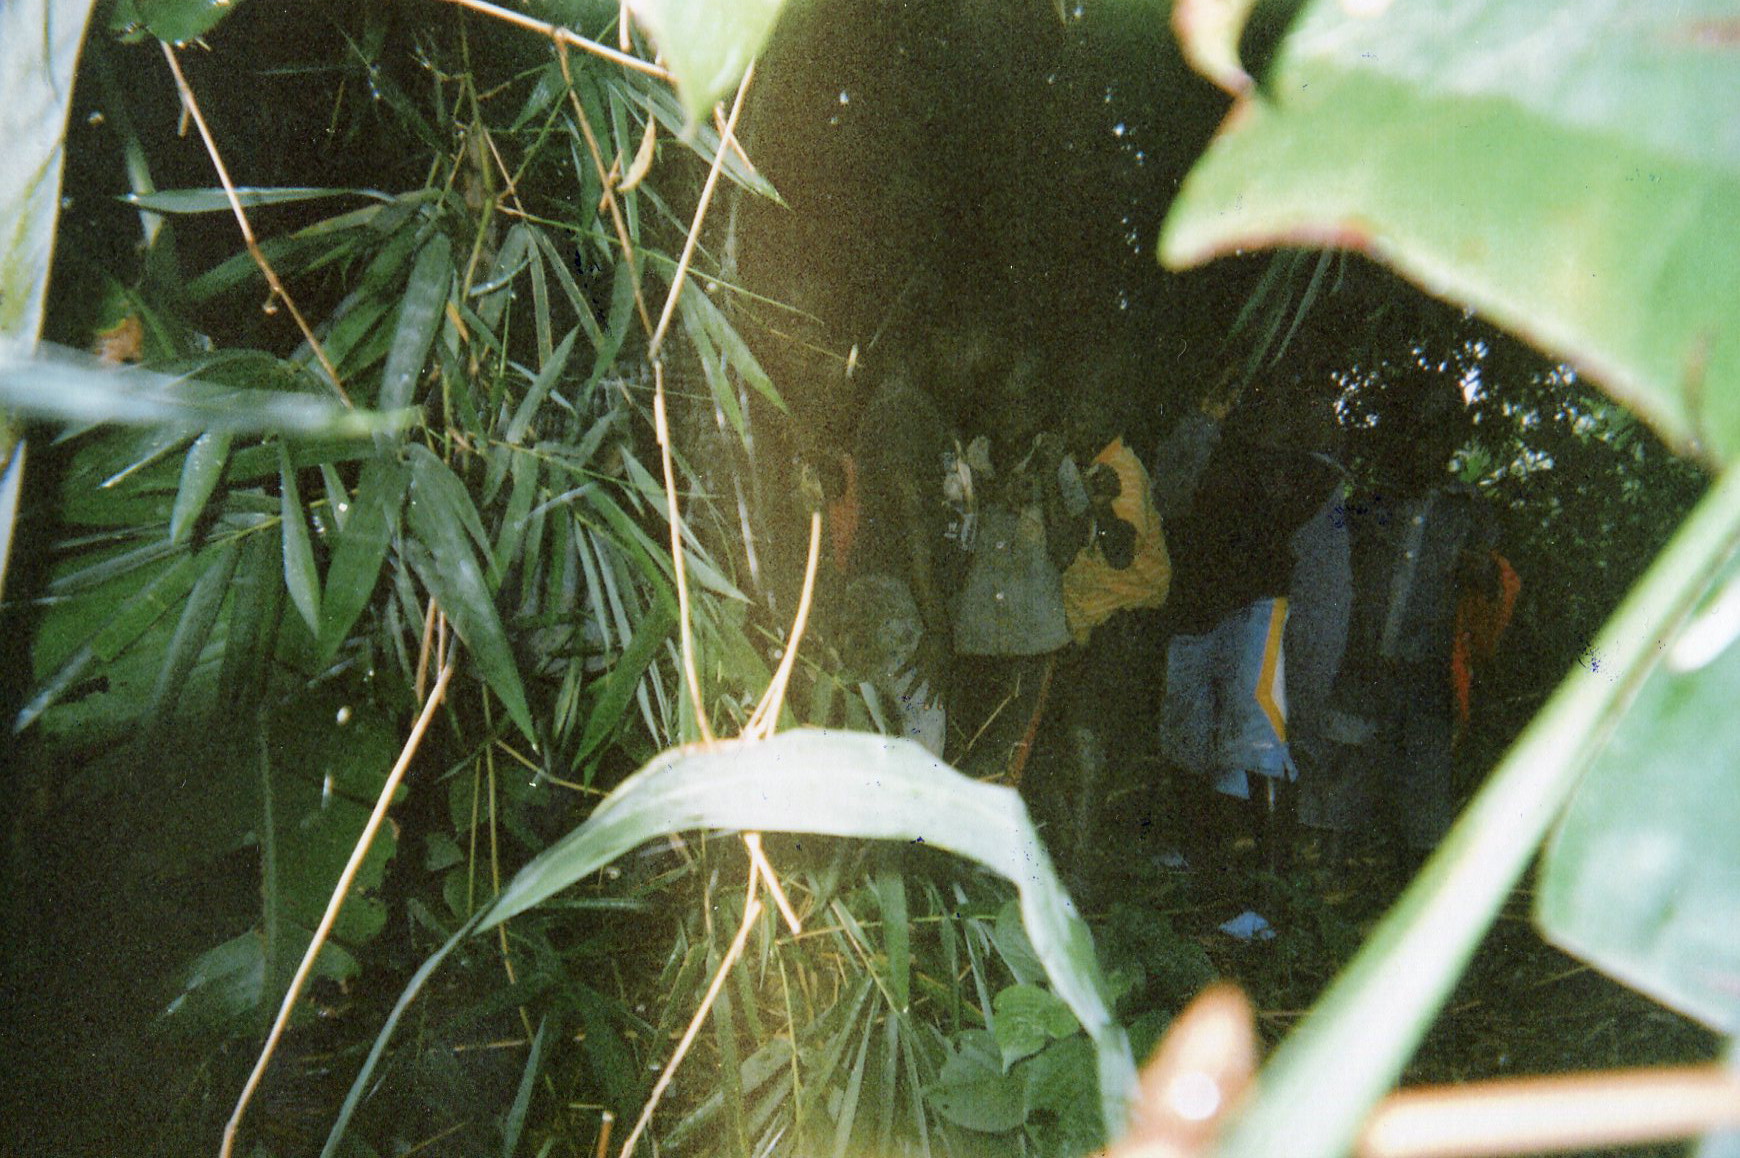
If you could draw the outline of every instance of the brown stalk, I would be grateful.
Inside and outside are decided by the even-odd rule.
[[[407,738],[333,892],[323,916],[294,975],[258,1059],[224,1131],[219,1158],[231,1158],[239,1128],[249,1104],[261,1082],[293,1010],[312,971],[316,959],[327,940],[346,899],[351,886],[381,826],[393,798],[446,691],[454,670],[451,660],[440,671],[430,695]]]
[[[329,384],[346,407],[354,405],[342,385],[338,371],[326,354],[322,346],[260,248],[220,153],[191,88],[181,69],[174,47],[167,42],[162,42],[162,48],[182,99],[184,109],[194,122],[210,157],[239,226],[249,253],[262,272],[275,300],[282,300],[327,376]]]

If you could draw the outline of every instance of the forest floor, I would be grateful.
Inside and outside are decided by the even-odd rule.
[[[1229,841],[1218,872],[1210,874],[1177,865],[1183,835],[1170,820],[1176,788],[1159,777],[1149,793],[1131,793],[1104,811],[1087,872],[1094,885],[1089,896],[1161,909],[1179,937],[1199,945],[1216,975],[1240,983],[1255,1004],[1265,1049],[1271,1049],[1298,1023],[1404,889],[1410,877],[1396,858],[1372,853],[1333,865],[1323,862],[1320,837],[1305,829],[1296,833],[1289,862],[1278,874],[1259,869],[1250,839]],[[1720,1037],[1545,942],[1532,921],[1533,872],[1513,891],[1402,1078],[1405,1086],[1518,1076],[1710,1061],[1719,1055]],[[1244,909],[1256,909],[1275,932],[1270,940],[1239,940],[1219,927]],[[1688,1152],[1685,1143],[1591,1151],[1602,1156],[1665,1158]],[[1089,899],[1089,917],[1097,932],[1108,919],[1108,904]]]

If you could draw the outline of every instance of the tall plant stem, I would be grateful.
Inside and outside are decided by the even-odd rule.
[[[376,804],[338,880],[324,914],[295,973],[257,1061],[226,1126],[221,1143],[220,1158],[231,1158],[245,1112],[260,1084],[320,952],[325,945],[356,876],[384,820],[392,800],[446,692],[454,667],[451,658],[442,669],[382,788]]]

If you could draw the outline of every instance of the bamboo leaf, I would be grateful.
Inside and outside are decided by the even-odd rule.
[[[561,343],[549,356],[518,407],[503,436],[505,441],[515,445],[521,444],[538,410],[565,370],[578,332],[577,328],[569,331]]]
[[[0,168],[0,222],[4,222],[4,245],[0,247],[0,354],[31,349],[40,331],[61,196],[61,166],[67,109],[72,96],[74,75],[91,3],[86,0],[10,0],[0,7],[0,76],[5,79],[6,99],[0,102],[0,141],[5,141],[6,161]],[[0,439],[0,462],[11,463],[11,443]]]
[[[319,633],[319,655],[328,658],[335,654],[368,603],[378,583],[380,570],[395,531],[409,482],[409,473],[395,457],[379,456],[365,463],[329,565]]]
[[[191,214],[232,211],[232,204],[225,189],[217,188],[161,190],[149,193],[132,193],[120,195],[119,200],[131,206],[160,213]],[[392,199],[385,194],[362,189],[305,187],[238,187],[233,191],[244,208],[285,204],[342,196],[366,196],[390,203]]]
[[[207,431],[194,441],[185,458],[180,484],[170,518],[169,536],[171,541],[179,545],[186,542],[194,524],[199,519],[222,475],[228,460],[231,441],[229,434],[219,431]]]
[[[750,386],[784,413],[786,407],[771,379],[741,335],[707,294],[693,282],[686,285],[679,303],[686,323],[691,327],[705,332],[727,361]]]
[[[629,644],[603,681],[598,700],[591,712],[574,763],[579,768],[615,733],[642,677],[662,646],[675,622],[675,610],[664,601],[659,601],[637,627]]]
[[[238,541],[231,537],[202,552],[203,570],[190,592],[175,631],[165,652],[151,702],[151,712],[159,725],[165,722],[212,632],[235,575],[240,552]]]
[[[409,278],[383,374],[380,398],[382,408],[391,411],[410,406],[417,381],[421,377],[436,330],[449,297],[453,273],[451,243],[445,234],[437,233],[427,242],[419,253]]]
[[[118,369],[101,366],[82,354],[44,344],[32,358],[0,350],[0,406],[17,414],[70,425],[161,425],[184,430],[221,430],[233,433],[275,433],[290,437],[360,438],[399,430],[416,417],[413,413],[388,414],[347,408],[336,402],[288,391],[231,388],[132,367]]]
[[[514,1158],[540,1070],[548,1025],[548,1017],[541,1019],[532,1040],[518,1089],[503,1123],[503,1158]]]
[[[426,550],[426,557],[412,562],[477,662],[484,678],[528,740],[537,738],[518,669],[467,527],[482,524],[463,483],[428,448],[415,444],[409,448],[410,487],[407,515],[412,533]]]
[[[105,662],[112,661],[172,607],[178,605],[191,589],[198,575],[192,554],[181,554],[142,587],[115,612],[90,642],[96,657]]]
[[[271,660],[284,597],[280,538],[265,533],[246,536],[243,558],[238,565],[218,682],[218,697],[235,719],[252,721],[262,703],[272,669]]]
[[[512,483],[509,499],[501,520],[501,530],[491,557],[496,574],[505,574],[510,566],[518,563],[529,568],[534,565],[534,561],[521,555],[521,546],[530,522],[530,515],[541,474],[541,463],[537,456],[516,448],[499,448],[510,456],[510,472]]]
[[[283,542],[285,584],[292,601],[312,632],[320,632],[319,582],[295,470],[286,451],[280,443],[280,508]]]
[[[602,334],[588,300],[582,293],[569,268],[567,261],[544,230],[533,229],[532,234],[576,314],[580,325],[595,349],[602,343]]]

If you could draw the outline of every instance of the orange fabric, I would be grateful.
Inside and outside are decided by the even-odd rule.
[[[850,454],[840,452],[838,456],[844,477],[843,493],[826,504],[826,518],[829,528],[832,555],[836,568],[842,573],[847,570],[855,540],[860,518],[856,465]]]
[[[1499,642],[1512,617],[1521,586],[1520,578],[1508,560],[1495,550],[1489,555],[1499,577],[1499,590],[1495,599],[1477,591],[1466,591],[1459,597],[1456,609],[1454,643],[1451,664],[1451,680],[1455,697],[1459,724],[1466,725],[1470,719],[1473,673],[1476,665],[1490,662],[1496,655]]]
[[[1120,436],[1101,451],[1094,461],[1111,467],[1119,479],[1120,492],[1110,505],[1114,514],[1135,528],[1135,550],[1131,565],[1121,570],[1110,566],[1096,543],[1080,551],[1061,577],[1066,619],[1073,640],[1085,644],[1093,629],[1120,610],[1161,606],[1170,587],[1171,569],[1160,517],[1154,505],[1149,478],[1136,455],[1126,448]]]

